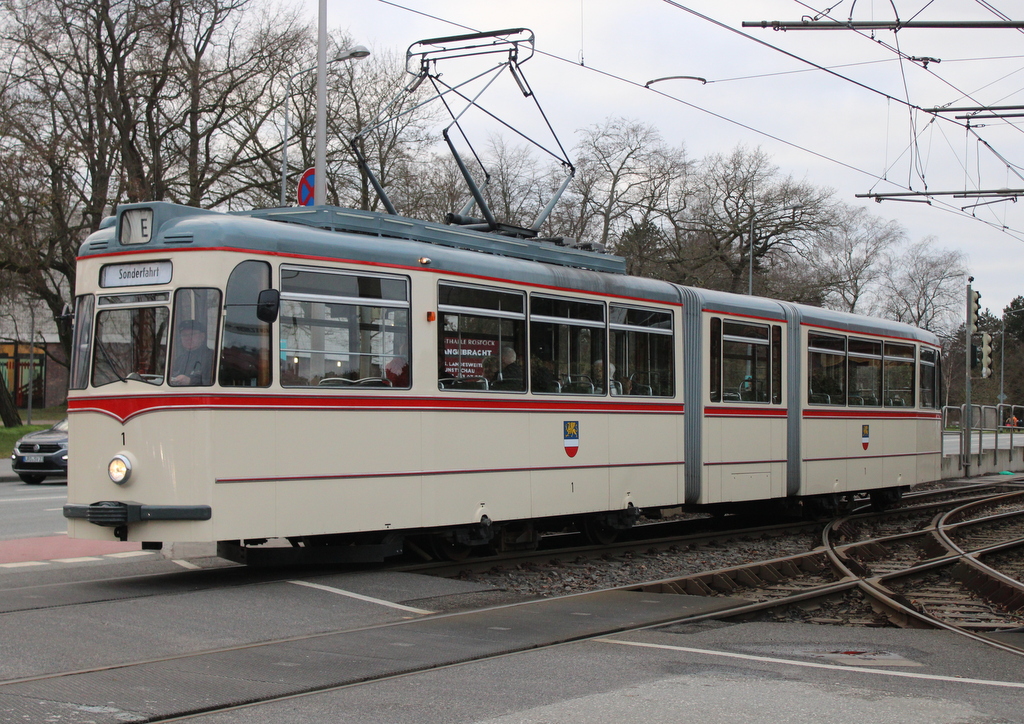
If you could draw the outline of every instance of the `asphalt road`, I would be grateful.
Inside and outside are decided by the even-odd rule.
[[[15,482],[6,480],[0,482],[0,540],[8,540],[59,535],[65,534],[67,530],[66,522],[62,514],[62,508],[67,498],[66,480],[54,478],[39,485],[26,485],[19,480]]]

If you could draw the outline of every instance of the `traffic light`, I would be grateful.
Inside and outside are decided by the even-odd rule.
[[[981,353],[981,349],[978,345],[971,343],[971,351],[970,362],[972,370],[977,369],[981,363],[982,356]]]
[[[968,322],[969,334],[976,334],[978,331],[977,323],[980,310],[980,293],[974,290],[969,289],[968,308]]]
[[[981,338],[981,377],[986,378],[992,374],[992,347],[991,343],[992,339],[991,334],[987,333],[982,333]]]

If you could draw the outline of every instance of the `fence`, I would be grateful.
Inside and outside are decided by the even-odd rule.
[[[995,406],[983,405],[971,405],[970,441],[963,440],[963,422],[966,412],[966,406],[947,406],[942,408],[943,433],[957,433],[956,439],[949,441],[950,436],[944,434],[944,452],[943,469],[945,478],[966,471],[973,475],[1013,468],[1024,469],[1024,405],[1003,404]],[[946,445],[947,440],[954,444]]]

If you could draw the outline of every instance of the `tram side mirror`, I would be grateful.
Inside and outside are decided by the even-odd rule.
[[[261,321],[267,323],[272,323],[276,321],[278,317],[280,301],[280,292],[275,289],[266,289],[259,292],[256,310],[257,318]]]

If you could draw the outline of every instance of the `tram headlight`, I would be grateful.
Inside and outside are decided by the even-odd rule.
[[[132,470],[132,465],[130,460],[124,455],[118,454],[112,459],[108,465],[108,474],[110,478],[115,484],[124,485],[130,478]]]

